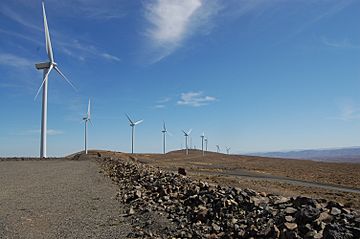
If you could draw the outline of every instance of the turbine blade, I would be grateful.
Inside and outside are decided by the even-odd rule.
[[[93,124],[90,118],[88,120],[93,127]]]
[[[54,68],[63,78],[75,91],[77,91],[76,87],[72,84],[68,78],[63,74],[57,66],[54,66]]]
[[[90,108],[90,100],[89,98],[88,105],[87,117],[90,119],[91,115]]]
[[[186,137],[187,133],[183,130],[181,130],[184,134]]]
[[[49,69],[48,70],[48,71],[45,76],[42,83],[39,88],[36,95],[35,95],[34,99],[35,101],[40,92],[45,82],[48,78],[49,74],[53,68],[53,65],[51,64]]]
[[[133,124],[137,125],[143,122],[145,120],[140,120],[136,122]]]
[[[192,131],[192,129],[190,129],[187,134],[190,135]]]
[[[132,120],[131,119],[127,113],[126,116],[127,118],[131,124],[134,124]]]
[[[45,5],[43,0],[42,4],[43,12],[44,28],[45,32],[46,48],[49,60],[51,61],[49,62],[54,62],[53,52],[52,47],[50,36],[49,30],[48,27],[47,19],[45,9]]]
[[[173,136],[173,134],[171,132],[167,131],[166,132],[169,136]]]

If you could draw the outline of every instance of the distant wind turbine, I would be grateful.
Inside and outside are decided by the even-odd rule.
[[[230,153],[231,148],[230,147],[226,147],[227,154],[229,155]]]
[[[220,146],[218,145],[216,145],[217,149],[217,153],[220,153],[221,149],[220,151]]]
[[[208,138],[206,138],[204,139],[205,143],[205,150],[207,153],[208,149]]]
[[[86,116],[84,117],[83,118],[85,126],[84,139],[84,146],[85,154],[88,154],[87,145],[87,124],[89,121],[92,125],[91,119],[90,104],[90,100],[89,98],[88,104],[88,108]]]
[[[186,155],[188,155],[189,154],[188,149],[188,138],[192,131],[192,129],[191,129],[187,132],[186,133],[183,129],[182,132],[183,132],[185,137],[185,141]]]
[[[57,65],[57,64],[54,60],[53,50],[52,48],[49,30],[46,15],[44,2],[42,2],[43,19],[44,23],[44,28],[46,44],[46,49],[48,57],[48,62],[39,63],[35,65],[38,70],[43,70],[43,80],[40,86],[34,99],[36,99],[42,89],[43,89],[42,102],[42,110],[41,133],[40,157],[41,158],[47,158],[47,106],[48,84],[48,77],[50,73],[54,68],[62,78],[76,90],[73,85],[60,70]]]
[[[163,130],[161,131],[163,134],[163,154],[166,154],[166,134],[170,133],[167,131],[167,130],[165,122],[163,122]]]
[[[132,155],[134,152],[134,136],[135,126],[143,122],[143,120],[140,120],[135,122],[126,114],[127,117],[130,123],[131,128],[132,126],[131,142],[132,149],[131,150]]]
[[[204,157],[205,152],[204,151],[204,143],[205,135],[203,131],[203,134],[200,136],[202,141],[202,154]]]

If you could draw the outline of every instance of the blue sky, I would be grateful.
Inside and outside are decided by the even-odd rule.
[[[46,7],[55,58],[64,74],[75,84],[79,91],[75,91],[54,72],[50,75],[49,84],[48,137],[48,156],[60,156],[81,150],[83,146],[83,124],[81,120],[85,113],[88,97],[93,101],[92,110],[93,126],[89,126],[89,148],[130,151],[130,131],[125,112],[136,119],[144,119],[144,123],[137,126],[135,152],[161,152],[161,129],[163,119],[174,136],[168,138],[168,150],[178,149],[184,141],[181,129],[193,129],[192,140],[194,145],[200,147],[200,136],[203,130],[209,139],[209,148],[215,151],[215,145],[228,146],[236,153],[313,148],[342,147],[360,145],[360,1],[342,0],[227,0],[151,0],[147,1],[95,0],[46,0]],[[34,102],[34,97],[41,82],[42,73],[35,69],[34,64],[46,60],[46,56],[41,7],[41,1],[15,0],[1,0],[0,8],[0,156],[13,156],[18,155],[35,156],[39,154],[41,103],[41,96]]]

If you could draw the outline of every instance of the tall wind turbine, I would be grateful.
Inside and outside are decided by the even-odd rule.
[[[227,154],[229,155],[230,153],[231,148],[230,147],[226,147]]]
[[[127,117],[130,123],[130,125],[132,128],[132,133],[131,144],[132,148],[131,152],[133,155],[134,151],[134,136],[135,126],[141,123],[142,122],[144,121],[142,120],[140,120],[135,122],[126,114]]]
[[[202,154],[204,157],[205,152],[204,151],[204,143],[205,135],[203,131],[203,134],[200,136],[202,140]]]
[[[165,122],[163,122],[163,130],[161,131],[163,134],[163,154],[166,154],[166,134],[168,133]]]
[[[221,149],[220,151],[220,146],[218,145],[216,145],[217,149],[217,153],[220,153]]]
[[[84,133],[84,148],[85,154],[88,154],[87,145],[87,124],[89,121],[92,125],[91,119],[90,104],[90,100],[89,98],[88,104],[88,108],[86,116],[84,117],[83,118],[85,126]]]
[[[185,141],[186,155],[190,154],[189,153],[188,148],[188,138],[192,131],[192,129],[191,129],[187,132],[186,133],[183,129],[182,132],[183,132],[185,137]]]
[[[40,158],[47,158],[47,106],[48,84],[48,77],[51,71],[55,69],[61,77],[75,89],[73,85],[60,70],[57,65],[57,64],[54,60],[53,50],[52,48],[50,36],[46,15],[44,2],[42,2],[43,18],[44,24],[44,28],[46,44],[46,49],[48,57],[48,62],[39,63],[35,65],[38,70],[43,70],[43,79],[42,83],[39,88],[35,97],[35,100],[43,88],[42,103],[42,111],[41,132]]]

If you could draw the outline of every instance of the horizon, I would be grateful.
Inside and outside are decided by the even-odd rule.
[[[360,141],[360,97],[357,90],[360,86],[360,31],[356,23],[360,21],[360,2],[350,0],[302,1],[232,1],[204,0],[131,2],[111,0],[104,2],[93,0],[85,2],[79,0],[58,2],[53,0],[47,0],[46,11],[55,58],[61,70],[77,86],[78,92],[74,91],[54,72],[49,76],[48,135],[48,157],[66,155],[83,150],[83,118],[86,113],[89,97],[91,101],[93,126],[89,125],[89,150],[96,149],[126,152],[131,152],[131,130],[125,114],[129,114],[133,120],[145,120],[136,129],[135,153],[162,153],[162,125],[164,120],[173,137],[167,137],[167,151],[179,150],[184,143],[184,138],[180,131],[192,129],[192,144],[201,147],[201,135],[204,131],[209,141],[209,151],[216,151],[216,146],[231,147],[231,152],[244,154],[251,153],[360,147]],[[0,107],[3,114],[0,121],[0,157],[11,156],[38,156],[40,147],[41,96],[34,101],[35,94],[42,81],[42,72],[35,69],[35,63],[47,59],[43,29],[41,1],[30,2],[25,0],[5,0],[0,3],[0,18],[3,23],[0,30]]]

